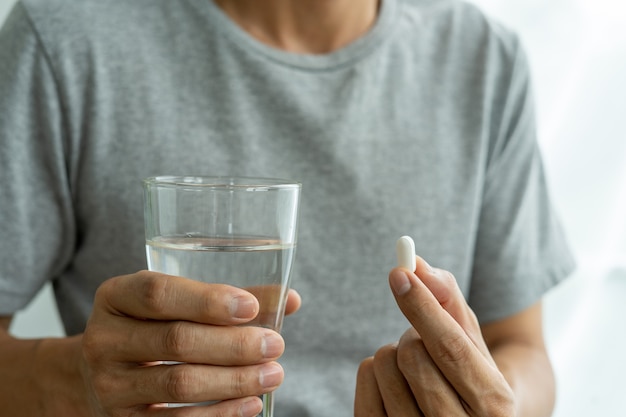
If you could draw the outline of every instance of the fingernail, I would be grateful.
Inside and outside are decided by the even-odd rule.
[[[271,388],[276,387],[282,383],[283,377],[283,369],[279,364],[275,363],[269,363],[264,365],[260,372],[259,379],[260,384],[265,388]]]
[[[264,358],[276,358],[280,356],[283,352],[284,348],[284,342],[281,336],[274,332],[268,331],[263,337],[261,346],[262,352]]]
[[[263,407],[261,403],[258,398],[255,398],[245,402],[240,406],[239,413],[240,417],[252,417],[256,416],[261,412]]]
[[[232,300],[230,306],[230,313],[233,318],[240,319],[251,319],[255,317],[257,313],[257,304],[254,300],[249,297],[236,296]]]
[[[399,269],[394,269],[390,276],[390,283],[391,287],[395,294],[399,296],[404,294],[408,292],[411,287],[411,283],[407,273]]]

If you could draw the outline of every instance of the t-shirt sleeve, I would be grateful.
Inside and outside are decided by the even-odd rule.
[[[53,279],[66,267],[75,243],[75,232],[69,183],[64,151],[62,111],[53,73],[35,30],[23,5],[18,2],[0,31],[0,229],[2,236],[0,243],[0,315],[11,315],[29,302],[46,281]]]
[[[533,99],[531,94],[529,69],[522,49],[516,40],[513,45],[508,74],[504,74],[500,81],[501,95],[495,97],[491,113],[491,127],[492,135],[487,165],[479,227],[476,243],[469,302],[482,323],[497,320],[519,312],[537,302],[545,292],[569,275],[574,267],[574,262],[560,223],[551,203],[539,148],[537,142]]]

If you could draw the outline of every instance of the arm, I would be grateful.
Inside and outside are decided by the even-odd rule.
[[[498,367],[513,390],[516,400],[517,416],[547,416],[551,415],[555,400],[555,380],[544,342],[542,320],[542,310],[541,301],[529,308],[509,318],[482,326],[483,336]]]
[[[364,361],[359,370],[355,403],[355,417],[453,415],[492,417],[547,417],[551,414],[554,398],[554,384],[541,333],[541,309],[539,304],[499,322],[480,327],[474,314],[467,304],[453,276],[449,272],[430,267],[420,257],[414,274],[398,267],[390,272],[390,283],[399,307],[412,325],[396,344],[381,347],[375,356]]]
[[[8,331],[12,317],[1,317],[0,322],[0,366],[2,377],[0,392],[0,401],[3,405],[0,415],[13,416],[17,415],[28,416],[88,416],[84,392],[81,388],[83,384],[78,368],[78,359],[80,355],[80,338],[21,340],[12,337]]]

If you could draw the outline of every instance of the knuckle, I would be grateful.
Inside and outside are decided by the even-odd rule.
[[[182,365],[172,365],[167,374],[164,387],[167,397],[176,402],[182,402],[189,401],[192,397],[194,393],[194,387],[197,385],[191,373],[188,366]]]
[[[371,356],[361,361],[358,372],[361,373],[369,373],[373,371],[375,357]]]
[[[413,309],[416,316],[422,316],[427,317],[430,310],[432,310],[434,303],[433,301],[426,299],[416,299],[412,301],[411,308]]]
[[[423,341],[420,339],[415,339],[399,344],[397,352],[397,361],[399,369],[417,369],[421,364],[420,358],[424,356],[423,352],[426,350]]]
[[[400,369],[407,368],[412,368],[417,362],[414,354],[415,353],[408,349],[399,349],[397,354],[397,358],[396,360],[398,365]]]
[[[482,403],[484,408],[480,414],[489,417],[510,417],[515,415],[515,406],[513,396],[510,390],[504,390],[502,391],[494,391],[483,395],[483,399]]]
[[[401,364],[398,357],[399,351],[396,345],[387,345],[379,349],[374,356],[373,366],[374,374],[379,378],[384,378],[385,375],[394,374],[400,370]]]
[[[452,286],[456,285],[456,279],[454,275],[449,271],[441,269],[439,274],[439,278],[444,281],[450,286]]]
[[[358,369],[356,378],[357,386],[365,385],[370,383],[376,379],[374,368],[374,357],[371,356],[363,360],[360,364]]]
[[[200,306],[203,310],[212,314],[222,314],[227,317],[230,313],[229,308],[230,307],[225,301],[227,297],[224,297],[224,286],[220,284],[213,284],[209,285],[205,285],[198,293],[198,298],[200,302]]]
[[[230,352],[232,356],[236,360],[241,361],[247,359],[250,348],[249,349],[250,340],[244,332],[240,331],[233,334],[229,344]]]
[[[398,351],[397,347],[391,345],[387,345],[378,349],[375,354],[373,359],[376,366],[387,366],[387,364],[397,362]]]
[[[101,284],[97,287],[94,297],[94,313],[100,308],[106,309],[111,305],[110,300],[114,295],[119,282],[119,277],[114,277],[106,280]]]
[[[436,352],[435,353],[437,357],[448,363],[462,363],[466,361],[470,358],[472,353],[471,349],[471,345],[463,334],[457,334],[437,341],[435,345]]]
[[[237,370],[232,373],[230,384],[230,389],[236,399],[242,397],[252,394],[250,392],[250,375],[242,370]]]
[[[146,271],[142,271],[137,274],[139,283],[138,288],[140,298],[147,309],[152,312],[157,313],[163,313],[165,306],[165,302],[169,293],[170,282],[168,277],[163,275],[156,276]]]
[[[163,350],[169,355],[177,359],[184,359],[189,352],[193,351],[193,344],[192,329],[184,322],[172,322],[168,327],[163,338]]]
[[[214,406],[212,410],[212,412],[211,416],[214,417],[232,417],[234,416],[239,417],[239,415],[234,413],[232,410],[228,409],[224,409],[220,407],[216,406]],[[182,413],[181,416],[182,417]]]

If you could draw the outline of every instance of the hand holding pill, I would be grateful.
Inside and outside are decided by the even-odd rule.
[[[396,243],[398,266],[389,273],[389,282],[399,307],[412,326],[402,336],[398,342],[380,348],[374,356],[363,361],[358,373],[355,403],[355,417],[390,417],[444,415],[467,416],[510,416],[515,414],[512,390],[496,365],[483,338],[476,316],[468,305],[452,274],[447,271],[432,267],[416,254],[413,239],[403,235]]]

